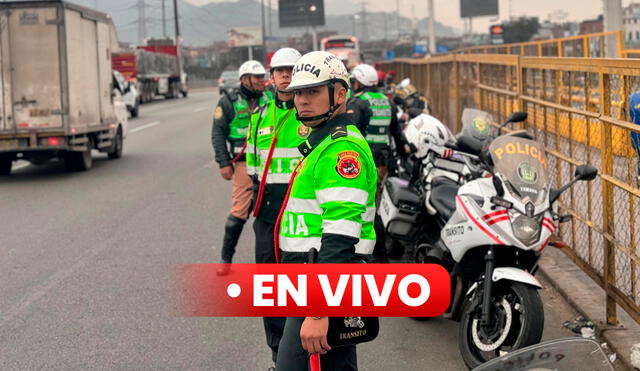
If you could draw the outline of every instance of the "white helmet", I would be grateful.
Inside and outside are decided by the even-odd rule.
[[[363,85],[369,87],[377,85],[379,80],[377,72],[373,66],[366,64],[360,64],[352,70],[352,74],[355,79]]]
[[[295,49],[291,48],[281,48],[274,53],[271,60],[270,67],[271,70],[281,67],[293,67],[296,63],[301,57],[300,52]]]
[[[306,54],[300,58],[293,68],[293,72],[292,81],[286,90],[290,91],[305,88],[325,85],[334,82],[341,81],[348,89],[349,83],[349,75],[344,65],[337,57],[330,53],[325,51],[315,51]]]
[[[311,123],[314,122],[318,123],[325,119],[330,118],[333,114],[340,106],[334,102],[334,91],[336,82],[341,82],[347,90],[349,86],[349,75],[343,63],[334,55],[325,51],[315,51],[306,54],[300,58],[294,67],[291,81],[286,90],[291,91],[307,88],[328,85],[329,103],[329,110],[323,114],[311,117],[300,117],[296,112],[296,117],[298,121]]]
[[[266,70],[260,62],[254,60],[250,60],[243,63],[238,70],[239,78],[247,74],[254,75],[266,75]]]
[[[449,130],[443,123],[434,117],[423,113],[410,120],[404,132],[406,138],[409,144],[413,144],[416,150],[415,156],[419,158],[423,158],[435,147],[443,147],[446,143],[454,138],[453,134]]]

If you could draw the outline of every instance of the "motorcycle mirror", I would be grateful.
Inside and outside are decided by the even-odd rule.
[[[407,113],[410,119],[412,119],[418,116],[423,113],[422,109],[418,108],[411,108],[407,110]]]
[[[403,106],[405,102],[405,101],[402,97],[398,96],[395,96],[393,99],[393,100],[396,105]]]
[[[581,165],[576,168],[575,172],[575,176],[578,180],[591,181],[595,179],[598,173],[598,170],[594,167],[590,165]]]
[[[525,112],[514,112],[510,117],[508,121],[509,122],[522,122],[526,120],[528,116],[529,115]]]
[[[501,179],[498,177],[494,175],[492,178],[492,180],[494,187],[495,187],[497,196],[501,198],[502,197],[504,196],[504,187],[503,187]]]

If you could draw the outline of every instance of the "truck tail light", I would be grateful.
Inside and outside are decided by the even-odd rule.
[[[63,138],[59,137],[47,137],[46,140],[46,144],[49,146],[58,146],[63,144],[64,140]]]

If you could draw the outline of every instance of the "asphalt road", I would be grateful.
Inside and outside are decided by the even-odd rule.
[[[59,370],[266,370],[270,365],[270,353],[265,344],[261,320],[257,318],[181,318],[174,314],[169,292],[176,264],[218,262],[223,226],[229,208],[230,183],[222,180],[212,159],[210,139],[211,119],[217,96],[214,92],[199,92],[177,101],[161,101],[142,107],[140,118],[131,121],[123,159],[107,160],[106,155],[94,153],[94,168],[87,172],[69,174],[58,160],[38,167],[17,162],[10,177],[0,179],[0,370],[54,369]],[[382,319],[381,333],[377,341],[359,347],[360,370],[465,370],[457,349],[457,324],[440,318],[418,321],[406,318]],[[555,292],[545,288],[545,340],[571,335],[560,324],[576,316]],[[236,262],[253,263],[253,232],[248,223],[238,248]]]

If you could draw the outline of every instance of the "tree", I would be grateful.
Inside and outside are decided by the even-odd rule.
[[[503,31],[503,39],[505,44],[506,43],[527,42],[539,31],[540,27],[539,19],[536,17],[522,17],[509,21],[507,21],[502,23]]]

